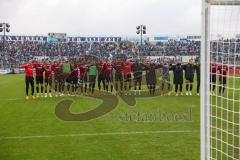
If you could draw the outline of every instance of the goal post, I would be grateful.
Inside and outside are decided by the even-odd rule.
[[[240,89],[240,0],[202,0],[202,23],[201,46],[201,160],[240,160]],[[215,66],[216,73],[214,70]]]
[[[210,69],[208,65],[210,62],[210,44],[209,46],[210,33],[209,29],[210,29],[209,19],[210,13],[210,4],[206,1],[208,0],[202,0],[202,24],[201,45],[201,76],[201,102],[200,100],[201,106],[201,112],[200,110],[201,116],[201,120],[200,118],[201,126],[201,133],[200,131],[201,137],[201,160],[208,160],[208,159],[210,151],[209,145],[210,147],[209,139],[210,135],[209,133],[210,129],[208,123],[209,125],[210,120],[209,113],[209,95],[204,93],[208,93],[209,87],[208,83],[210,80],[208,76],[205,76],[206,73],[208,73]]]

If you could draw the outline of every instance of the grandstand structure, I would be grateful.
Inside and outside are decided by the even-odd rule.
[[[201,160],[240,160],[240,107],[239,76],[236,74],[239,67],[236,59],[240,54],[239,50],[240,42],[238,38],[240,31],[240,0],[202,0],[202,32],[201,55],[201,84],[202,88],[201,101]],[[233,72],[226,75],[227,82],[225,85],[217,80],[215,85],[210,78],[210,67],[212,59],[215,59],[218,66],[227,66]],[[222,94],[218,91],[214,94],[210,93],[210,86],[214,86],[221,87],[225,87],[227,94]],[[219,77],[223,76],[221,72],[216,75]]]
[[[60,56],[63,57],[72,57],[87,54],[91,54],[107,58],[112,57],[117,54],[125,54],[129,57],[133,57],[140,56],[145,58],[163,59],[161,58],[167,56],[172,59],[177,59],[178,57],[191,56],[186,58],[180,58],[185,59],[194,58],[200,55],[200,41],[196,40],[188,39],[186,35],[184,38],[173,39],[169,36],[167,41],[156,41],[156,43],[152,43],[151,41],[147,40],[141,45],[138,40],[133,41],[127,40],[121,37],[82,37],[78,36],[72,37],[67,37],[65,33],[58,36],[52,36],[53,32],[50,36],[22,36],[6,35],[5,39],[4,48],[3,45],[3,36],[0,36],[0,68],[3,69],[12,68],[16,68],[20,65],[26,63],[27,59],[42,58],[49,58],[54,61],[55,58]]]

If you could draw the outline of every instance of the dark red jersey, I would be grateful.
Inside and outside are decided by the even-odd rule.
[[[35,63],[37,64],[33,64],[35,65],[36,75],[38,77],[42,77],[43,75],[44,70],[45,72],[44,67],[44,65],[43,64]]]
[[[219,77],[222,78],[222,77],[225,78],[227,77],[228,70],[228,66],[226,65],[220,65],[218,66],[219,74],[220,74]]]
[[[111,77],[112,71],[112,64],[110,63],[106,63],[106,76],[107,78]]]
[[[131,75],[132,71],[132,64],[130,63],[126,63],[124,66],[124,75]]]
[[[72,69],[71,76],[74,77],[79,77],[80,75],[80,69],[81,65],[79,64],[74,64],[73,67],[73,71]]]
[[[20,68],[24,68],[25,70],[25,76],[28,77],[33,77],[34,70],[35,66],[34,64],[29,64],[25,65],[22,65],[18,67]]]
[[[216,75],[218,67],[216,63],[211,63],[210,66],[210,74],[212,75]]]
[[[87,74],[88,66],[85,64],[81,64],[80,67],[80,76],[83,77],[87,76]]]
[[[106,63],[100,63],[97,65],[98,71],[98,75],[101,76],[105,76],[106,74]]]
[[[52,69],[55,75],[55,77],[60,77],[62,74],[61,67],[61,63],[56,63],[52,65]]]
[[[51,64],[48,64],[44,66],[45,70],[45,78],[50,78],[52,73],[52,68],[53,68]]]
[[[117,61],[113,64],[113,68],[116,70],[116,74],[122,74],[123,73],[124,65],[121,61]]]

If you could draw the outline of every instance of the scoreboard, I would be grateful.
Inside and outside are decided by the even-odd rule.
[[[48,33],[48,42],[66,42],[67,40],[67,34],[65,33]]]

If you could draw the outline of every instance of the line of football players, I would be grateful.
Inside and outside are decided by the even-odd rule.
[[[157,83],[157,71],[160,71],[162,80],[162,84],[160,84],[162,92],[167,85],[167,94],[171,96],[171,90],[170,71],[173,70],[173,82],[175,89],[176,96],[183,95],[183,86],[184,78],[185,76],[186,90],[186,95],[192,95],[194,79],[195,73],[197,77],[197,95],[199,95],[200,85],[200,63],[194,64],[191,58],[187,64],[182,64],[178,60],[175,65],[171,64],[166,60],[162,63],[157,63],[153,60],[149,60],[142,62],[138,58],[134,63],[129,60],[124,61],[119,58],[117,58],[112,62],[107,59],[99,62],[93,60],[89,61],[82,59],[75,59],[70,62],[66,58],[62,63],[59,58],[52,64],[49,59],[43,63],[40,59],[35,63],[29,60],[28,64],[19,67],[25,69],[26,95],[26,99],[29,99],[29,86],[31,86],[31,95],[33,99],[35,98],[34,93],[34,76],[36,80],[36,97],[52,97],[52,91],[54,88],[54,95],[57,96],[71,95],[76,95],[79,87],[80,94],[94,94],[95,86],[96,82],[99,91],[103,91],[103,95],[111,91],[112,93],[115,88],[116,94],[123,95],[132,95],[130,94],[140,95],[142,88],[142,78],[145,72],[146,83],[150,96],[155,95]],[[214,92],[217,72],[219,71],[219,80],[221,84],[219,88],[220,93],[224,92],[227,76],[228,69],[227,65],[218,65],[212,61],[211,66],[211,88]],[[131,92],[132,88],[132,84],[134,85],[133,92]]]

